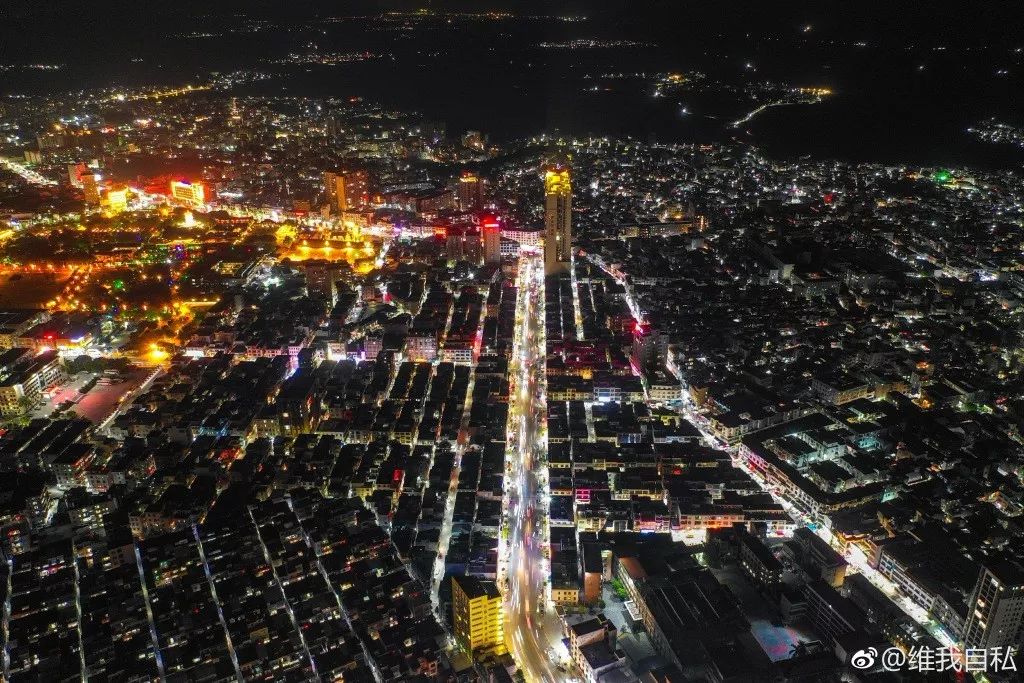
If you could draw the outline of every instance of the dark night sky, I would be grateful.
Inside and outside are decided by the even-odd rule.
[[[188,25],[243,14],[250,17],[293,19],[426,7],[477,12],[493,9],[552,14],[581,14],[613,20],[624,29],[665,35],[687,34],[687,27],[696,24],[710,31],[726,30],[734,32],[801,25],[809,22],[838,36],[866,36],[896,40],[910,39],[983,40],[994,42],[1024,42],[1019,33],[1024,12],[1017,2],[954,3],[950,2],[778,2],[654,0],[536,0],[466,2],[461,0],[378,1],[340,0],[176,0],[168,2],[143,0],[47,0],[4,0],[0,9],[4,23],[0,30],[12,55],[28,43],[58,47],[53,39],[72,38],[84,44],[102,37],[104,41],[132,41],[133,37],[156,35]]]
[[[696,115],[680,120],[679,105],[709,116],[720,114],[695,101],[656,103],[623,89],[608,95],[585,95],[581,76],[616,71],[699,70],[730,84],[753,79],[832,87],[839,94],[823,105],[774,111],[758,118],[749,135],[779,154],[821,154],[836,157],[985,163],[1001,155],[966,138],[965,128],[989,116],[1023,125],[1018,93],[1024,91],[1024,56],[1019,3],[813,2],[578,0],[517,2],[288,0],[179,0],[172,2],[141,0],[3,0],[0,4],[0,63],[64,63],[61,72],[7,71],[0,80],[0,93],[61,91],[115,85],[175,83],[205,79],[209,72],[257,68],[266,60],[312,49],[335,52],[366,51],[389,53],[389,63],[297,71],[276,79],[264,92],[309,95],[361,95],[404,110],[417,110],[456,129],[481,127],[500,138],[556,129],[576,133],[656,135],[664,139],[704,140],[721,134],[721,125]],[[581,23],[550,21],[435,23],[404,34],[373,30],[372,22],[320,23],[319,19],[421,8],[475,12],[492,9],[544,15],[584,14],[589,20]],[[653,44],[654,48],[565,52],[537,50],[537,44],[574,38],[626,39]],[[202,41],[180,37],[192,31],[221,32],[255,19],[270,22],[263,30]],[[756,75],[743,71],[748,62],[757,65]],[[852,47],[861,40],[871,48]]]

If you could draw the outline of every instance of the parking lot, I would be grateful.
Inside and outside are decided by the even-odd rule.
[[[99,424],[105,420],[123,403],[127,396],[139,388],[152,373],[152,369],[132,368],[108,377],[96,372],[78,372],[65,383],[50,391],[50,396],[31,414],[31,418],[44,418],[53,416],[59,410],[64,410]],[[94,384],[85,393],[81,393],[90,383]]]
[[[777,612],[758,591],[745,573],[737,565],[729,565],[723,568],[712,570],[716,578],[731,591],[740,603],[741,609],[751,625],[751,631],[765,652],[773,662],[791,658],[792,648],[801,641],[809,641],[818,639],[813,633],[801,629],[799,624],[792,626],[782,625]]]
[[[31,413],[30,417],[34,419],[50,417],[60,406],[69,402],[73,404],[82,397],[81,390],[93,379],[97,377],[96,373],[88,372],[79,372],[73,376],[65,383],[49,391],[49,397]]]

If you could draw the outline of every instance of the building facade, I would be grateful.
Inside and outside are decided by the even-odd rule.
[[[452,580],[452,621],[455,638],[467,651],[475,653],[483,651],[488,651],[500,654],[505,651],[503,625],[503,603],[495,583],[470,576],[453,575]]]
[[[968,606],[969,611],[964,640],[966,647],[988,649],[999,647],[1010,647],[1019,649],[1024,641],[1024,568],[1014,563],[1005,563],[982,569]]]
[[[545,235],[544,239],[545,267],[545,275],[553,275],[568,272],[571,259],[571,184],[569,166],[564,160],[552,160],[545,168]]]
[[[326,193],[331,210],[337,212],[355,211],[365,207],[368,201],[369,192],[368,174],[364,171],[340,171],[336,172],[325,172],[323,177]]]
[[[481,179],[477,174],[469,171],[465,171],[460,176],[457,190],[459,207],[462,211],[472,211],[480,209],[483,204]]]
[[[484,263],[489,264],[500,263],[502,256],[502,248],[501,229],[500,222],[496,216],[490,215],[486,215],[481,223],[481,228],[483,248],[483,255]]]
[[[206,190],[204,184],[198,182],[178,181],[172,181],[170,188],[172,198],[189,206],[200,206],[206,202]]]

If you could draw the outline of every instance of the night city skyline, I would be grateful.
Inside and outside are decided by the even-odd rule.
[[[85,6],[12,0],[0,8],[0,356],[0,681],[407,681],[561,683],[1020,681],[1024,664],[1024,116],[1024,43],[1013,5],[799,3],[351,1],[97,2]]]

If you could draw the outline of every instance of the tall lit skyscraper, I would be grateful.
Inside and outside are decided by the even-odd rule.
[[[326,171],[323,175],[324,190],[332,212],[338,212],[339,188],[341,191],[341,196],[344,197],[344,181],[341,173]]]
[[[483,263],[502,263],[502,223],[501,218],[492,213],[485,213],[480,219],[480,240],[483,244]]]
[[[635,367],[642,372],[663,369],[667,359],[669,343],[668,334],[652,329],[648,324],[637,322],[634,328],[634,337],[631,360]]]
[[[968,618],[965,629],[964,642],[967,648],[989,649],[999,647],[1020,648],[1024,642],[1024,568],[1015,563],[1006,562],[982,568],[977,583],[968,605]]]
[[[81,176],[84,195],[86,204],[95,206],[99,204],[101,200],[99,182],[97,174],[93,173],[87,173]]]
[[[474,173],[469,171],[465,171],[460,175],[458,187],[458,194],[459,208],[465,211],[479,210],[482,205],[482,187],[480,177]]]
[[[483,263],[502,263],[502,229],[497,220],[488,222],[484,222],[480,227],[480,237],[483,242]]]
[[[564,157],[554,157],[545,165],[545,274],[550,275],[567,272],[570,266],[572,245],[571,224],[571,186],[568,162]]]
[[[332,211],[338,212],[355,211],[364,207],[368,200],[368,174],[364,171],[341,171],[339,172],[324,172],[323,177],[326,191]]]

